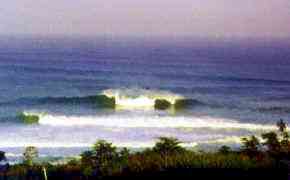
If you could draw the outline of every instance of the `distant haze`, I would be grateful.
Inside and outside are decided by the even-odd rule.
[[[16,35],[20,34],[37,35],[94,35],[159,36],[181,36],[204,37],[218,37],[241,38],[246,37],[269,38],[290,38],[290,0],[59,0],[55,1],[47,0],[8,0],[1,2],[0,10],[0,35]]]

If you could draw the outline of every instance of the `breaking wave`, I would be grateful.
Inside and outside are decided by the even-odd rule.
[[[200,128],[223,129],[234,129],[259,130],[275,130],[277,126],[273,125],[258,124],[242,123],[236,121],[228,119],[221,118],[203,117],[169,116],[149,116],[127,115],[119,115],[101,116],[97,115],[91,116],[71,116],[59,115],[40,113],[30,112],[26,112],[26,114],[33,115],[37,115],[39,118],[39,125],[60,126],[68,127],[75,126],[92,126],[109,127],[132,128]]]
[[[113,100],[103,95],[96,95],[94,96],[74,97],[53,97],[33,98],[22,98],[12,102],[1,103],[0,105],[4,106],[17,104],[30,105],[34,105],[51,104],[55,104],[82,105],[87,105],[85,104],[94,105],[98,105],[100,106],[105,105]]]
[[[4,106],[17,104],[30,105],[60,104],[69,105],[76,105],[80,106],[85,105],[89,105],[93,107],[102,108],[108,108],[131,109],[145,108],[160,109],[167,109],[171,107],[178,108],[187,108],[188,106],[205,105],[205,104],[197,100],[192,99],[188,99],[181,95],[172,93],[168,91],[152,90],[134,88],[130,89],[111,89],[105,90],[100,93],[96,95],[87,96],[79,97],[55,97],[33,98],[22,98],[12,102],[1,103],[0,105]],[[155,103],[160,102],[162,103]]]
[[[250,107],[245,107],[231,104],[219,103],[214,101],[209,103],[207,99],[200,100],[200,97],[196,99],[189,98],[182,95],[167,91],[149,89],[131,88],[122,88],[120,89],[108,89],[101,92],[96,95],[83,96],[67,97],[31,97],[21,98],[17,100],[9,102],[1,102],[0,106],[6,107],[10,105],[12,106],[19,105],[28,106],[55,105],[62,105],[86,107],[94,109],[101,109],[105,108],[114,109],[152,109],[165,110],[170,108],[179,109],[189,109],[193,107],[223,108],[235,109],[244,110],[249,110],[254,112],[263,113],[285,114],[290,112],[290,107],[285,105],[281,105],[271,104],[264,107],[259,105],[254,104],[254,106]]]
[[[157,100],[165,100],[169,102],[171,104],[175,104],[177,100],[184,99],[184,97],[180,95],[176,94],[166,91],[149,90],[143,89],[137,89],[132,88],[134,89],[109,89],[102,92],[104,95],[110,98],[114,98],[117,106],[130,107],[154,107],[156,99]]]
[[[164,110],[169,108],[173,108],[180,109],[195,105],[204,105],[203,103],[196,100],[188,99],[181,95],[172,93],[172,92],[167,91],[155,90],[143,89],[134,88],[130,89],[111,89],[105,90],[101,93],[109,98],[113,98],[115,101],[115,108],[126,109],[151,108],[159,109],[160,110]]]

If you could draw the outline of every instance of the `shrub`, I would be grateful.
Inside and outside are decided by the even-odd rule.
[[[219,154],[223,154],[226,155],[232,152],[231,148],[229,146],[225,146],[225,144],[223,147],[222,145],[218,151]]]
[[[257,157],[261,152],[260,153],[261,148],[261,144],[258,139],[258,138],[254,136],[250,136],[252,137],[246,138],[246,137],[241,139],[242,143],[241,151],[247,155],[252,158],[255,157]]]
[[[278,128],[278,130],[282,133],[286,131],[287,127],[286,123],[281,119],[276,123],[276,124]]]
[[[116,147],[111,144],[113,143],[109,143],[104,140],[100,140],[96,142],[93,147],[93,151],[95,154],[96,161],[100,166],[105,165],[112,161],[113,160],[115,160],[117,156]]]
[[[81,162],[82,166],[96,166],[96,162],[95,153],[92,151],[85,151],[80,155],[81,157]]]
[[[33,161],[38,157],[38,151],[36,147],[30,146],[28,147],[26,147],[25,152],[23,154],[23,159],[24,157],[23,162],[25,164],[31,166],[33,165]]]
[[[163,137],[159,137],[159,141],[157,142],[153,148],[153,151],[159,153],[163,155],[167,155],[176,153],[180,153],[185,152],[185,149],[182,147],[180,145],[181,142],[178,139],[174,138]]]

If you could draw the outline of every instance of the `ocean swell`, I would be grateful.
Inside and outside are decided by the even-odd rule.
[[[69,127],[76,126],[92,126],[109,127],[132,128],[199,128],[222,129],[234,129],[259,130],[275,130],[277,126],[273,125],[243,123],[234,120],[222,118],[216,118],[204,116],[203,117],[181,116],[151,116],[125,115],[116,115],[102,116],[98,115],[82,116],[67,116],[63,115],[49,114],[33,112],[26,112],[25,114],[33,115],[40,117],[38,122],[40,125]]]
[[[166,102],[170,105],[174,105],[175,104],[177,100],[184,99],[184,97],[180,95],[165,91],[150,90],[144,89],[133,88],[131,89],[113,89],[103,90],[102,94],[110,98],[114,98],[116,106],[122,108],[130,108],[128,109],[137,108],[157,108],[158,110],[158,106],[156,107],[156,101],[161,100]]]
[[[29,106],[48,105],[52,105],[56,104],[65,105],[82,106],[86,105],[90,106],[94,108],[129,109],[153,109],[164,110],[169,108],[184,109],[190,106],[201,106],[205,104],[197,100],[185,98],[184,96],[167,91],[132,88],[133,89],[111,89],[105,90],[100,93],[96,95],[83,96],[71,97],[51,97],[29,98],[21,98],[15,101],[1,103],[0,106],[10,106],[18,105]]]

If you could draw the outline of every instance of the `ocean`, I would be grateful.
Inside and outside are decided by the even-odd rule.
[[[274,124],[280,119],[290,123],[290,41],[236,40],[175,39],[165,38],[148,39],[144,38],[117,38],[101,37],[97,38],[41,37],[1,37],[0,44],[0,150],[6,151],[11,158],[20,156],[26,146],[37,146],[41,156],[73,156],[88,148],[99,139],[104,139],[119,147],[140,148],[151,147],[158,137],[164,136],[177,138],[182,141],[184,146],[193,147],[217,147],[223,144],[236,145],[241,137],[277,129]],[[186,100],[187,105],[180,108],[171,107],[164,110],[154,109],[154,104],[157,99],[166,100],[172,104],[181,99]],[[20,113],[35,115],[39,117],[38,123],[28,124],[18,117]],[[115,98],[116,107],[107,107],[108,99]]]

